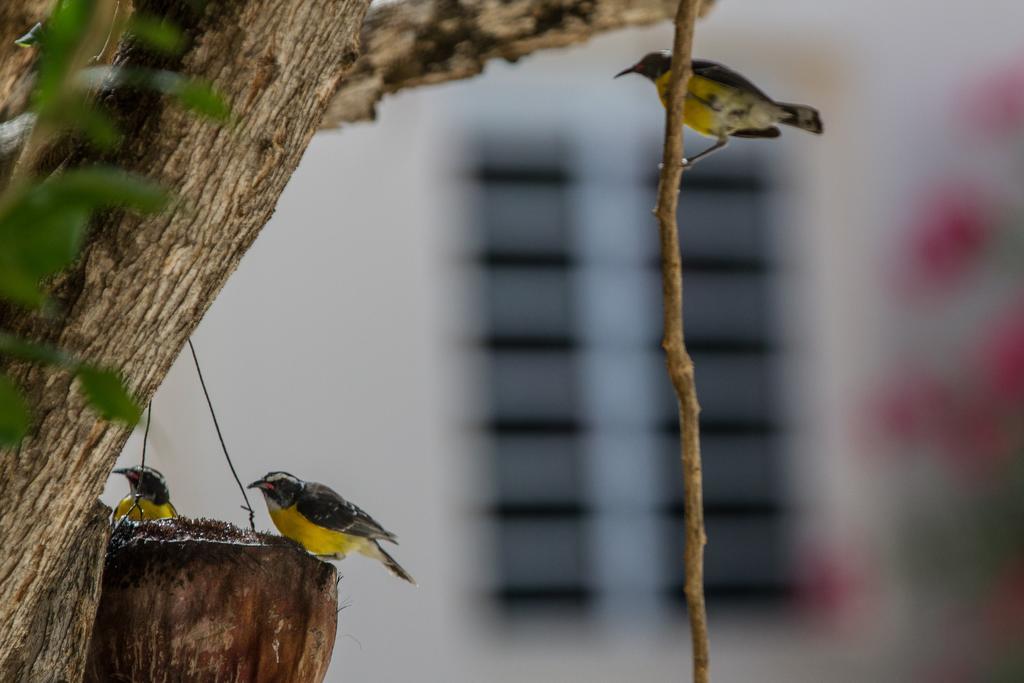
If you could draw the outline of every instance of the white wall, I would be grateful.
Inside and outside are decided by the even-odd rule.
[[[414,590],[363,558],[345,560],[338,642],[329,681],[679,681],[689,668],[684,624],[675,621],[637,632],[539,625],[527,632],[501,630],[479,610],[474,594],[487,541],[471,521],[478,462],[459,418],[474,401],[472,360],[459,355],[457,341],[473,291],[452,264],[466,225],[456,175],[460,158],[459,122],[528,81],[554,98],[608,91],[580,125],[605,125],[614,116],[660,128],[661,112],[646,84],[609,78],[645,51],[669,44],[667,28],[601,38],[587,48],[532,57],[515,66],[493,65],[483,80],[404,94],[384,102],[379,122],[317,136],[279,205],[277,212],[194,336],[226,438],[244,484],[275,468],[327,483],[365,508],[402,538],[396,556],[421,582]],[[796,482],[808,535],[868,536],[876,531],[870,482],[861,470],[846,417],[855,406],[862,376],[874,364],[880,290],[868,276],[908,194],[952,148],[969,151],[970,140],[935,140],[954,100],[951,85],[1019,51],[1024,4],[1011,0],[968,3],[838,1],[722,2],[698,32],[697,53],[738,67],[781,97],[819,104],[828,132],[820,140],[794,132],[773,143],[795,170],[791,185],[793,230],[786,239],[798,267],[792,291],[791,324],[810,352],[794,391],[804,432]],[[863,623],[848,634],[810,633],[797,624],[712,615],[714,665],[718,681],[886,681],[879,665],[884,636]],[[224,464],[188,354],[179,359],[155,398],[149,462],[166,474],[181,513],[244,522],[237,491]],[[135,435],[118,464],[137,463],[140,440]],[[126,491],[124,482],[114,478],[103,497],[110,504]],[[883,603],[868,610],[866,620],[899,616]],[[261,500],[255,500],[260,528],[271,527]],[[515,114],[530,117],[531,102],[519,100]]]

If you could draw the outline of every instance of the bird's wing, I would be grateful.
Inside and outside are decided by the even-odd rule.
[[[386,530],[377,522],[359,507],[347,501],[329,487],[319,484],[307,483],[296,507],[300,513],[312,522],[320,526],[354,536],[397,542],[394,534]]]
[[[708,60],[693,59],[691,65],[692,70],[694,74],[721,84],[751,93],[770,101],[774,101],[750,81],[737,72],[719,63]]]
[[[745,129],[734,131],[729,134],[733,137],[746,138],[778,138],[781,134],[781,130],[776,126],[770,126],[769,128],[763,129]]]

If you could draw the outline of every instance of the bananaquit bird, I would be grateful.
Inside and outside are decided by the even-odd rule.
[[[383,527],[357,506],[347,501],[327,486],[317,483],[304,481],[285,472],[271,472],[247,488],[258,488],[262,492],[272,520],[282,535],[298,542],[311,554],[331,559],[341,559],[353,551],[380,561],[396,576],[416,585],[415,580],[380,545],[381,540],[397,544],[397,537]]]
[[[114,469],[113,473],[124,475],[128,480],[131,493],[119,502],[114,513],[114,520],[124,517],[131,510],[129,518],[133,520],[169,518],[179,516],[169,499],[169,491],[164,476],[155,469],[148,467],[131,467],[122,469]],[[136,494],[138,498],[138,505],[133,509]]]
[[[824,132],[818,111],[805,105],[776,102],[743,76],[727,67],[711,61],[694,59],[691,63],[692,76],[688,83],[684,109],[684,123],[700,134],[718,139],[715,144],[691,158],[683,160],[684,167],[690,167],[698,160],[726,146],[729,137],[756,138],[776,138],[781,134],[776,124],[785,124],[818,134]],[[636,64],[620,72],[615,78],[632,73],[643,75],[654,83],[663,106],[667,106],[672,54],[670,50],[648,53]]]

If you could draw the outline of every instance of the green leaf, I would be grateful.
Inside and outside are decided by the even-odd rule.
[[[128,24],[127,31],[138,40],[153,50],[162,54],[173,56],[180,54],[183,50],[186,42],[184,35],[177,26],[161,18],[145,14],[134,14]]]
[[[57,128],[81,131],[95,147],[103,151],[113,150],[122,141],[122,135],[113,121],[105,112],[93,106],[83,98],[73,98],[59,107],[52,108],[47,114],[47,123]]]
[[[8,333],[0,332],[0,354],[24,360],[71,368],[77,367],[77,363],[64,352],[52,346],[28,341]]]
[[[214,89],[209,83],[194,79],[182,79],[174,93],[183,107],[213,120],[225,122],[229,119],[231,112],[229,105]]]
[[[43,23],[36,23],[31,29],[22,36],[15,40],[15,44],[20,47],[26,48],[34,46],[40,42],[43,29]]]
[[[18,444],[26,434],[29,426],[30,416],[27,404],[13,381],[5,375],[0,374],[0,445],[11,446]]]
[[[105,419],[118,421],[130,424],[137,423],[141,415],[141,409],[131,396],[120,378],[115,372],[104,370],[92,366],[84,365],[78,368],[77,375],[86,396],[93,408]]]
[[[70,205],[53,204],[47,208],[33,205],[36,198],[28,197],[25,205],[17,206],[0,220],[0,295],[25,306],[38,307],[45,300],[38,284],[41,279],[62,269],[76,257],[84,237],[89,215],[86,209]]]
[[[230,107],[224,98],[206,81],[187,77],[172,71],[138,68],[98,66],[82,70],[77,79],[80,86],[92,89],[123,87],[131,87],[156,91],[176,98],[182,106],[208,118],[222,122],[228,121],[231,113]]]
[[[23,213],[24,219],[31,217],[31,223],[13,223],[0,228],[0,243],[13,248],[12,253],[19,255],[22,268],[43,276],[53,273],[72,261],[77,254],[83,238],[88,219],[88,211],[82,207],[63,205],[57,205],[50,207],[32,207]]]
[[[26,188],[12,200],[0,218],[0,295],[24,306],[39,307],[45,299],[38,285],[42,279],[63,269],[77,257],[86,233],[91,212],[101,208],[122,207],[145,213],[157,212],[167,204],[168,194],[153,182],[111,167],[93,167],[68,171]]]
[[[169,198],[168,193],[157,183],[114,167],[104,166],[96,166],[65,172],[42,184],[53,199],[59,203],[70,204],[92,210],[117,207],[126,208],[142,213],[153,213],[165,208]]]
[[[90,25],[95,6],[94,0],[62,0],[57,6],[47,22],[46,29],[38,36],[41,47],[37,81],[34,95],[37,111],[42,112],[55,103],[64,83],[68,80],[77,49],[85,37],[85,33]]]
[[[38,284],[39,278],[21,268],[19,264],[5,254],[0,253],[0,296],[24,307],[31,308],[39,308],[45,303],[45,297]]]

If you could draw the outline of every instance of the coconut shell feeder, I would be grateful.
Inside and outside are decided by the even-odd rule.
[[[233,683],[302,683],[323,681],[330,661],[337,627],[336,568],[304,552],[297,544],[278,536],[247,531],[221,521],[179,518],[122,524],[114,531],[108,548],[85,682],[140,681],[155,683],[188,680]]]

